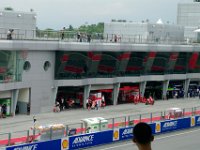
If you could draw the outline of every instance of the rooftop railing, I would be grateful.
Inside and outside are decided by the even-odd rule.
[[[129,34],[110,34],[94,33],[90,34],[86,32],[65,31],[39,30],[32,30],[14,29],[13,33],[12,34],[12,39],[15,40],[37,40],[41,41],[45,40],[50,41],[54,41],[75,42],[83,42],[104,43],[126,43],[147,44],[187,44],[187,42],[183,40],[176,39],[176,40],[168,38],[168,39],[152,37],[153,36],[146,36],[138,34],[133,35]],[[7,39],[7,37],[8,29],[2,28],[0,28],[0,39]],[[63,34],[65,35],[63,37],[62,33]]]
[[[78,135],[87,133],[91,133],[87,127],[84,122],[81,121],[81,122],[69,124],[64,124],[64,127],[56,130],[53,128],[46,129],[42,132],[38,133],[38,132],[35,127],[35,125],[33,125],[32,129],[20,131],[16,131],[11,133],[0,133],[0,147],[22,143],[27,143],[39,141],[57,139],[62,138],[68,136]],[[108,123],[106,128],[105,130],[105,125],[100,119],[99,124],[98,131],[103,131],[118,128],[135,126],[134,125],[140,122],[152,123],[154,122],[163,121],[171,119],[175,119],[193,116],[198,115],[200,115],[200,106],[195,106],[197,107],[187,108],[183,108],[180,116],[180,112],[178,115],[171,115],[171,118],[170,116],[170,112],[166,110],[164,111],[160,111],[148,113],[138,114],[126,116],[122,116],[113,118],[107,118]],[[174,114],[176,114],[174,109]],[[42,136],[44,138],[39,138]]]

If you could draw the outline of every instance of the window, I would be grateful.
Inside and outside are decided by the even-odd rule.
[[[23,69],[26,71],[30,70],[31,66],[30,62],[28,61],[27,60],[24,64]]]
[[[43,67],[45,71],[47,71],[51,65],[49,61],[45,61],[45,62]]]

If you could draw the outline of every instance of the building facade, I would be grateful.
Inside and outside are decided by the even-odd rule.
[[[184,27],[179,25],[163,24],[163,23],[160,18],[160,20],[156,23],[144,22],[139,23],[131,22],[117,22],[105,23],[104,26],[104,36],[113,42],[116,35],[120,38],[127,39],[125,40],[129,42],[142,43],[149,43],[160,42],[164,43],[171,42],[183,42],[184,40]]]
[[[30,113],[32,114],[51,111],[57,99],[61,96],[65,98],[70,97],[77,99],[81,97],[83,101],[82,107],[86,108],[86,102],[89,95],[95,91],[101,91],[108,100],[107,103],[114,105],[121,103],[120,95],[121,89],[128,87],[138,87],[141,95],[148,96],[148,91],[155,92],[157,99],[165,98],[169,87],[173,87],[179,84],[186,94],[192,82],[198,83],[200,74],[200,45],[179,45],[147,44],[98,43],[81,43],[73,42],[51,41],[36,41],[12,40],[14,41],[1,40],[0,49],[0,99],[5,101],[6,99],[10,99],[10,113],[14,114],[18,108],[20,113],[27,113],[27,104],[30,105]],[[158,89],[154,88],[153,86],[157,87]]]
[[[192,41],[196,42],[198,34],[193,31],[199,28],[200,28],[200,2],[198,0],[194,0],[192,3],[192,0],[191,1],[190,3],[180,3],[178,4],[177,17],[177,24],[185,27],[185,34],[184,36]]]

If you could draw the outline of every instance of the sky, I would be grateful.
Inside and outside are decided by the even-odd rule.
[[[99,22],[109,22],[113,19],[124,19],[128,21],[139,22],[147,19],[151,22],[156,22],[160,17],[164,23],[168,21],[171,23],[176,23],[177,5],[180,2],[187,2],[193,0],[0,0],[0,8],[2,9],[5,7],[11,7],[17,11],[22,11],[29,12],[32,8],[37,15],[37,26],[41,29],[51,28],[54,29],[60,29],[64,27],[68,27],[70,25],[77,27],[81,25],[88,24],[95,24]]]

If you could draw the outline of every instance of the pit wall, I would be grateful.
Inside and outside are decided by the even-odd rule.
[[[113,142],[131,139],[133,136],[132,132],[133,128],[134,127],[127,127],[123,128],[118,128],[111,130],[86,134],[75,136],[67,137],[60,139],[48,141],[31,143],[32,144],[27,144],[12,146],[1,149],[0,150],[22,150],[26,149],[35,150],[54,149],[59,150],[70,150],[83,148],[105,144]],[[152,123],[150,125],[154,134],[160,134],[164,133],[169,132],[186,129],[194,127],[200,126],[200,116],[191,116],[193,117],[188,117],[179,119],[169,120],[160,122]],[[107,138],[102,138],[105,137]]]

